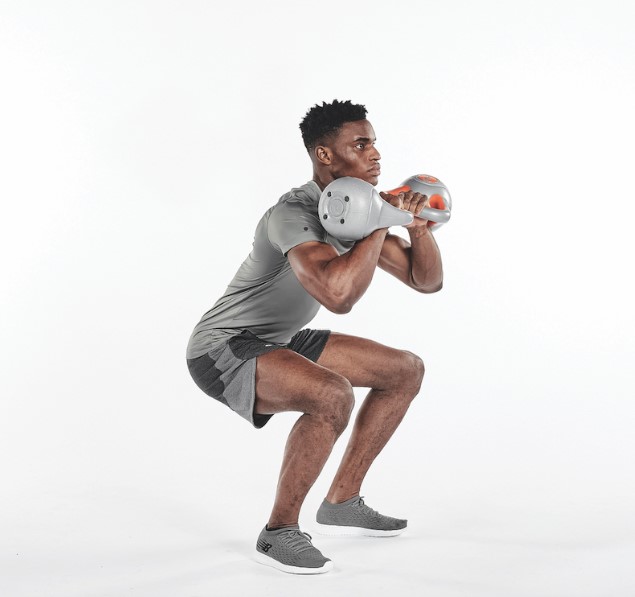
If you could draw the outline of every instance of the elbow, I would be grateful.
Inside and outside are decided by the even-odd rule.
[[[326,300],[321,303],[330,311],[336,314],[346,314],[351,311],[355,302],[349,292],[337,292],[335,293],[331,293]]]
[[[333,310],[334,313],[342,315],[345,314],[349,313],[352,309],[353,305],[352,303],[343,303],[337,306],[337,308]]]
[[[323,304],[327,309],[332,312],[340,315],[349,313],[352,309],[353,305],[353,302],[348,300],[339,300],[335,301],[329,301],[328,304]]]
[[[328,310],[333,313],[339,315],[343,315],[348,313],[352,310],[352,306],[345,306],[343,307],[330,305],[332,306],[327,306],[325,305]]]
[[[427,294],[432,294],[438,292],[442,289],[443,285],[443,283],[442,282],[437,285],[433,287],[425,287],[418,289],[420,293]]]
[[[443,287],[443,282],[442,280],[435,284],[430,284],[418,285],[413,283],[412,288],[418,292],[424,294],[432,294],[440,291]]]

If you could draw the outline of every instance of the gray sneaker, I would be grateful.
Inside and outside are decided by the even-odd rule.
[[[393,518],[379,513],[365,504],[362,497],[357,496],[339,504],[331,504],[325,499],[318,510],[316,517],[317,523],[317,531],[322,534],[331,535],[358,535],[378,537],[395,536],[405,531],[407,526],[407,520]]]
[[[320,551],[312,545],[310,535],[299,530],[298,525],[269,531],[265,526],[258,537],[255,557],[258,562],[288,573],[299,574],[317,574],[327,572],[333,567],[330,559],[324,557]]]

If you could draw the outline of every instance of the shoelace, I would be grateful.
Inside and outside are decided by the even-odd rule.
[[[379,515],[379,513],[378,512],[367,505],[365,503],[362,496],[361,495],[357,503],[358,506],[363,508],[366,512],[371,513],[374,515]]]
[[[309,549],[314,549],[311,542],[312,538],[310,534],[294,529],[285,534],[285,541],[292,550],[299,552],[305,551]]]

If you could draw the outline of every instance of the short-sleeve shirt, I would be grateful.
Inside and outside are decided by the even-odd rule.
[[[292,336],[314,318],[321,304],[307,292],[298,280],[289,263],[287,254],[292,248],[305,242],[316,241],[331,244],[341,255],[352,248],[354,241],[341,241],[329,235],[321,225],[318,214],[318,206],[321,190],[313,180],[304,185],[293,189],[281,197],[276,205],[267,210],[257,225],[251,252],[242,264],[221,298],[203,316],[193,331],[187,349],[187,358],[195,358],[207,353],[222,342],[246,329],[268,342],[284,344],[288,343]]]

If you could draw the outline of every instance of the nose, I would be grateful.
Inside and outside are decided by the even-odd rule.
[[[373,151],[371,154],[371,160],[378,161],[381,159],[381,155],[380,154],[376,147],[376,146],[373,145]]]

